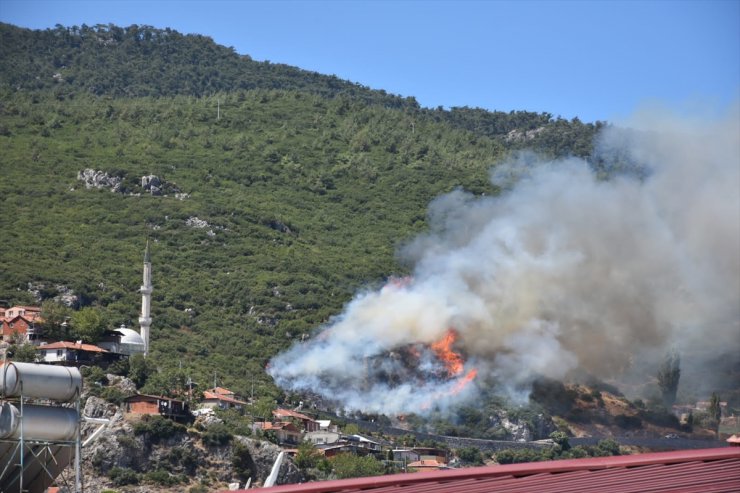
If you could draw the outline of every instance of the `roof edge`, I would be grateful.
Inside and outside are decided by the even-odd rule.
[[[505,475],[518,476],[527,476],[535,474],[587,470],[599,470],[613,468],[620,468],[658,464],[672,464],[693,461],[709,461],[740,457],[740,447],[725,447],[720,448],[684,450],[617,456],[547,461],[438,471],[410,473],[309,483],[284,485],[262,489],[267,493],[319,493],[366,488],[377,488],[387,486],[400,486],[437,480],[443,481],[493,477]],[[244,493],[248,490],[235,490]]]

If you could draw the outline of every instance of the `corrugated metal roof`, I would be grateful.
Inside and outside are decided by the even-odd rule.
[[[261,490],[267,493],[449,493],[528,493],[585,492],[634,493],[670,493],[740,492],[740,447],[677,451],[607,457],[552,461],[405,474],[278,486]]]

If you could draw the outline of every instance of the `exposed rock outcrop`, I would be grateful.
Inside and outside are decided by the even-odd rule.
[[[491,427],[500,427],[506,430],[513,441],[523,442],[547,438],[556,428],[551,419],[543,414],[537,414],[533,419],[525,420],[511,417],[503,410],[490,416],[489,420]]]
[[[154,175],[146,175],[141,178],[141,186],[144,190],[149,192],[153,195],[160,195],[162,192],[162,182],[158,176]]]
[[[109,176],[107,172],[88,168],[78,172],[77,179],[84,182],[86,189],[96,188],[98,189],[105,188],[110,189],[111,192],[119,192],[123,178],[116,176]]]
[[[189,197],[189,194],[182,192],[174,183],[168,182],[164,179],[156,175],[151,174],[142,176],[139,181],[133,177],[126,177],[120,169],[112,175],[105,171],[88,168],[78,172],[77,179],[83,182],[87,189],[108,189],[112,192],[138,196],[144,193],[148,193],[154,196],[168,196],[168,194],[174,194],[177,199],[182,200]],[[74,187],[69,190],[74,191]]]
[[[40,302],[50,298],[57,303],[62,304],[68,307],[72,307],[76,305],[78,301],[78,297],[71,288],[65,285],[58,284],[51,288],[45,282],[28,282],[27,287],[28,285],[27,291],[32,294],[37,301]]]
[[[252,482],[261,485],[270,473],[278,454],[283,450],[279,447],[269,442],[255,440],[244,437],[236,437],[235,439],[247,447],[254,463],[256,470],[256,477]],[[277,484],[292,484],[302,481],[302,474],[292,461],[286,458],[283,461],[279,472]]]
[[[109,423],[97,439],[83,449],[83,473],[86,493],[98,493],[110,489],[129,493],[160,492],[174,493],[187,491],[192,485],[205,484],[208,492],[224,491],[230,483],[239,482],[242,487],[250,477],[252,485],[262,485],[269,474],[278,455],[282,449],[271,443],[240,436],[234,436],[230,443],[222,445],[206,445],[197,430],[176,425],[166,434],[156,427],[142,431],[142,417],[125,415],[119,407],[98,397],[91,396],[87,400],[83,410],[86,417],[110,419]],[[285,458],[280,470],[278,484],[296,483],[303,479],[300,471],[289,458]],[[163,472],[179,479],[177,483],[170,485],[151,482],[150,475]],[[129,388],[131,381],[125,378],[107,375],[109,382],[123,391]],[[137,477],[138,484],[116,484],[115,476],[124,470],[132,477]],[[101,425],[89,423],[83,423],[83,437],[88,437]],[[235,454],[239,455],[240,460],[235,462]]]
[[[190,216],[185,222],[186,226],[197,229],[209,229],[206,233],[209,237],[214,237],[215,235],[214,229],[224,229],[217,226],[212,227],[208,222],[199,218],[195,216]]]
[[[545,127],[539,127],[531,130],[514,129],[507,133],[505,140],[508,142],[522,142],[532,140],[545,130]]]

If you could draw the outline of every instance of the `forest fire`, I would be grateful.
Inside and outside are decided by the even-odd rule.
[[[432,343],[430,347],[437,357],[444,365],[448,372],[449,376],[456,376],[462,373],[464,364],[461,355],[455,352],[452,348],[453,345],[457,339],[458,335],[454,329],[449,329],[443,337],[436,342]]]
[[[626,379],[654,373],[654,361],[675,344],[711,355],[731,350],[737,353],[740,231],[737,154],[738,110],[735,106],[723,119],[697,128],[689,122],[646,113],[645,132],[606,126],[592,149],[599,165],[575,157],[552,161],[525,152],[495,166],[490,175],[497,193],[491,196],[457,190],[436,198],[429,207],[426,231],[401,245],[398,258],[411,269],[409,277],[393,278],[379,289],[363,289],[314,337],[277,356],[268,372],[286,390],[319,392],[345,408],[389,414],[419,413],[420,408],[444,413],[483,394],[500,393],[515,402],[526,404],[533,383],[543,375],[560,380],[578,368],[599,378],[623,372]]]
[[[456,377],[462,374],[464,370],[464,362],[462,356],[458,353],[454,351],[453,347],[458,337],[457,331],[453,329],[448,329],[444,336],[439,340],[431,344],[430,347],[439,361],[445,366],[449,377]],[[477,369],[474,368],[469,371],[463,377],[458,379],[449,391],[449,395],[456,395],[462,391],[477,375]]]
[[[465,376],[458,381],[450,391],[450,395],[456,395],[460,393],[472,380],[474,380],[477,375],[478,371],[474,368],[469,371]]]
[[[449,397],[457,395],[465,389],[469,383],[473,381],[478,374],[478,370],[474,368],[470,370],[462,377],[465,366],[462,355],[453,349],[459,333],[454,329],[448,329],[442,338],[428,346],[438,361],[444,365],[447,374],[445,376],[451,380],[445,385],[436,387],[426,401],[422,403],[420,407],[422,411],[427,411],[432,408],[434,402],[445,397]]]

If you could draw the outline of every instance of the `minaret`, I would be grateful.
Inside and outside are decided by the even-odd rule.
[[[149,353],[149,331],[152,320],[150,316],[151,300],[152,287],[151,280],[151,265],[149,247],[149,241],[147,241],[144,257],[143,272],[143,283],[140,289],[142,296],[141,314],[139,318],[140,328],[140,334],[144,342],[145,348],[145,356]]]

